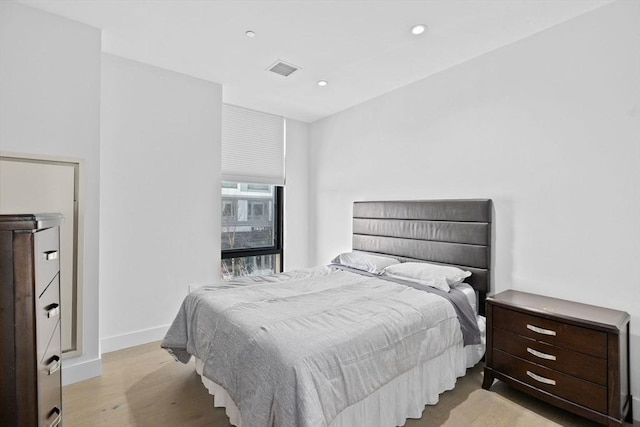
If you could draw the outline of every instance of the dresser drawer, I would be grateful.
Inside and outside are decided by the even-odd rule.
[[[34,235],[34,246],[36,289],[37,296],[41,296],[47,286],[59,271],[59,231],[57,227],[37,231]]]
[[[61,418],[61,375],[60,340],[54,338],[60,336],[60,322],[57,322],[54,332],[54,336],[43,358],[38,365],[38,379],[39,425],[44,426],[54,426],[56,421]]]
[[[605,386],[607,385],[607,360],[603,359],[559,347],[554,346],[499,329],[493,329],[493,347],[510,354],[537,364]]]
[[[47,414],[43,414],[40,418],[39,423],[41,426],[50,427],[57,427],[62,426],[62,412],[61,405],[57,406],[54,406],[51,411]]]
[[[526,337],[600,358],[607,358],[607,333],[556,321],[522,313],[496,306],[493,310],[493,326]]]
[[[37,317],[36,321],[37,325],[37,362],[42,361],[45,352],[50,345],[50,342],[57,340],[59,346],[60,337],[58,332],[54,337],[53,333],[60,318],[60,302],[59,279],[59,275],[56,275],[54,279],[46,289],[42,295],[38,300],[36,304]]]
[[[509,376],[529,385],[583,406],[603,413],[607,413],[607,388],[602,386],[586,381],[526,361],[498,350],[493,350],[493,364],[495,369]]]

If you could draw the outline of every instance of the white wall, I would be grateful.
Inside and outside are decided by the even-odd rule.
[[[84,355],[63,360],[63,384],[101,374],[101,368],[98,338],[98,255],[100,172],[99,149],[100,139],[100,66],[101,34],[97,29],[22,5],[1,1],[0,6],[0,151],[66,158],[82,159],[86,173],[81,184],[84,189],[84,242],[83,294],[84,318],[83,335]]]
[[[100,240],[100,327],[103,352],[161,339],[176,314],[190,283],[206,283],[218,279],[220,274],[220,191],[221,85],[106,54],[102,55],[101,209]]]
[[[310,266],[309,249],[310,236],[309,231],[309,212],[308,208],[309,196],[309,153],[310,129],[309,124],[287,118],[286,125],[286,171],[284,227],[284,270],[289,271]]]
[[[311,204],[309,208],[314,217],[312,259],[316,265],[328,262],[337,252],[350,249],[352,201],[370,199],[492,198],[496,204],[495,292],[513,288],[625,310],[631,314],[632,393],[636,396],[634,412],[640,415],[640,286],[640,45],[640,2],[616,2],[533,36],[320,121],[311,125]]]

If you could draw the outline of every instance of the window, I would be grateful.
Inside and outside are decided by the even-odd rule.
[[[234,200],[223,200],[222,205],[222,214],[223,218],[231,218],[236,216],[237,215],[236,204]]]
[[[265,202],[261,200],[250,200],[248,206],[249,206],[248,213],[248,219],[251,221],[257,221],[261,222],[268,221],[267,215],[265,215]]]
[[[283,259],[282,247],[283,211],[283,187],[285,180],[285,163],[284,158],[286,123],[284,117],[227,104],[222,105],[222,142],[221,147],[222,189],[222,227],[221,238],[222,260],[222,274],[225,279],[241,276],[276,273],[282,271]]]
[[[270,185],[256,184],[247,184],[247,190],[252,191],[266,192],[270,192],[271,190]]]
[[[252,275],[261,275],[282,272],[283,259],[282,246],[282,231],[283,217],[282,198],[283,188],[279,186],[235,183],[222,183],[222,223],[221,238],[222,260],[221,271],[224,279]]]

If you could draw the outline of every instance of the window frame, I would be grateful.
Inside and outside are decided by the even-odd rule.
[[[278,266],[278,273],[282,272],[284,264],[283,241],[284,222],[283,218],[284,212],[283,206],[284,200],[284,186],[274,185],[274,208],[275,212],[274,225],[274,246],[255,248],[231,249],[221,250],[221,259],[237,258],[258,256],[267,255],[277,255],[276,266]]]

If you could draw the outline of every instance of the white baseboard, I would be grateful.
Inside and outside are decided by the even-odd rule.
[[[64,366],[64,362],[63,360],[62,377],[62,384],[63,386],[75,383],[81,381],[100,376],[102,373],[102,367],[101,358],[97,358],[70,366]]]
[[[633,397],[632,399],[632,403],[633,417],[636,422],[640,421],[640,398],[638,397]]]
[[[162,339],[166,333],[170,325],[163,326],[139,331],[132,332],[125,334],[104,338],[101,341],[101,351],[103,354],[155,341],[158,341]]]

